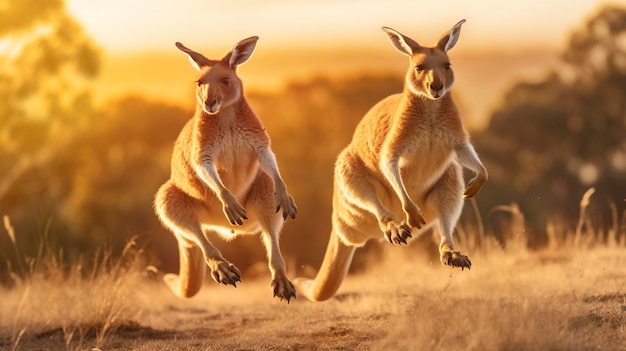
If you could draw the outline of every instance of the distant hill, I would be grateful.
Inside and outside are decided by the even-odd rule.
[[[387,52],[376,52],[366,49],[351,51],[308,52],[296,52],[284,50],[265,51],[257,50],[251,60],[238,69],[247,91],[259,91],[280,92],[290,80],[305,81],[314,76],[325,75],[339,79],[344,76],[353,76],[363,74],[396,74],[401,77],[406,71],[406,58],[391,49]],[[456,75],[455,92],[468,126],[472,128],[481,128],[503,94],[515,81],[539,79],[559,62],[557,53],[544,50],[521,50],[517,52],[450,53]],[[149,52],[111,56],[105,56],[102,73],[94,89],[101,104],[112,98],[133,94],[193,107],[193,83],[196,74],[184,55],[172,48],[171,52]]]

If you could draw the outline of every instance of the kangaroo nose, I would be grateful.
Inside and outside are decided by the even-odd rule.
[[[439,84],[430,83],[429,86],[430,90],[429,93],[431,97],[436,99],[444,95],[445,94],[445,90],[443,84],[439,83]]]
[[[210,114],[214,114],[218,112],[221,106],[221,102],[218,98],[213,100],[207,101],[202,103],[203,110],[207,113]]]
[[[440,84],[431,83],[430,85],[430,89],[434,91],[439,91],[443,88],[443,84],[440,83]]]
[[[210,112],[214,113],[218,111],[221,105],[219,99],[215,99],[210,103],[209,104],[208,103]]]

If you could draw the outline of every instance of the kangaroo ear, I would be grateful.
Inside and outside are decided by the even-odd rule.
[[[211,61],[201,54],[194,51],[186,47],[182,44],[180,42],[176,42],[175,44],[177,48],[187,54],[190,62],[199,72],[202,67],[211,66]]]
[[[439,40],[437,46],[447,52],[454,47],[459,37],[462,24],[467,20],[463,19],[453,26],[449,33],[444,34]]]
[[[245,63],[251,56],[255,48],[257,40],[259,39],[257,35],[249,38],[242,40],[235,45],[230,53],[225,56],[222,60],[227,61],[230,67],[234,69],[239,65]]]
[[[419,44],[413,40],[405,36],[391,28],[387,27],[382,27],[382,30],[387,33],[388,37],[395,48],[402,53],[410,56],[420,48]]]

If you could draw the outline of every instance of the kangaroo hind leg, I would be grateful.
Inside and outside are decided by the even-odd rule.
[[[274,196],[274,185],[272,179],[264,172],[259,172],[257,178],[251,187],[251,191],[247,203],[249,210],[251,220],[258,219],[262,232],[261,237],[265,248],[268,261],[268,265],[271,275],[271,287],[274,297],[278,297],[281,301],[285,298],[289,304],[290,299],[296,297],[296,291],[294,286],[291,281],[287,278],[286,271],[286,266],[280,250],[279,239],[284,222],[283,216],[277,212]]]
[[[163,225],[172,232],[178,241],[180,258],[179,274],[166,274],[163,279],[176,295],[183,297],[191,297],[199,291],[205,275],[205,265],[209,266],[213,279],[219,283],[235,285],[240,279],[241,274],[236,267],[225,260],[218,249],[211,244],[202,231],[198,217],[200,213],[206,210],[199,201],[189,197],[172,184],[168,182],[158,190],[155,200],[155,210]]]
[[[392,213],[385,207],[381,201],[381,194],[387,193],[380,183],[368,170],[362,159],[356,156],[352,155],[348,151],[344,151],[338,158],[335,169],[334,202],[333,207],[355,208],[356,207],[364,209],[374,215],[377,221],[378,226],[384,235],[384,238],[391,243],[403,244],[407,244],[407,240],[412,237],[412,229],[407,221],[398,221]]]
[[[296,297],[296,291],[292,282],[287,278],[284,259],[283,259],[279,248],[278,235],[274,234],[273,232],[264,230],[262,234],[263,243],[266,249],[268,264],[272,278],[271,283],[272,292],[274,297],[278,297],[281,301],[285,298],[289,304],[290,299]]]
[[[463,206],[463,180],[460,167],[456,164],[452,164],[444,173],[428,194],[426,198],[426,206],[429,212],[435,212],[434,216],[438,217],[438,229],[441,238],[439,248],[440,256],[440,260],[443,265],[471,269],[471,263],[470,259],[457,250],[453,240],[453,232],[460,216]]]

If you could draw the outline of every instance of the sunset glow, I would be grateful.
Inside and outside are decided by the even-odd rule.
[[[185,41],[192,45],[217,49],[232,45],[233,41],[247,36],[259,35],[265,48],[293,47],[300,48],[342,48],[358,46],[381,47],[380,27],[384,25],[415,34],[428,41],[462,18],[469,20],[464,28],[464,44],[460,51],[490,48],[517,49],[521,46],[546,47],[560,46],[568,32],[587,14],[599,7],[605,1],[593,0],[506,1],[481,0],[475,1],[446,0],[434,2],[420,2],[404,0],[380,1],[359,1],[353,0],[331,1],[252,1],[244,0],[224,2],[191,0],[176,1],[68,0],[68,7],[100,45],[113,52],[152,50],[163,50],[176,41]],[[626,3],[621,0],[611,3]]]
[[[445,0],[437,2],[419,2],[405,0],[379,1],[296,1],[274,0],[262,2],[243,0],[225,2],[190,0],[176,1],[68,0],[68,9],[103,50],[106,57],[101,77],[103,96],[120,95],[130,91],[178,101],[188,96],[191,91],[172,86],[187,87],[186,82],[193,78],[185,60],[181,60],[173,44],[178,41],[211,57],[220,57],[238,40],[254,35],[261,37],[252,61],[241,68],[248,88],[276,90],[282,87],[285,81],[319,75],[353,75],[365,72],[402,73],[406,59],[390,47],[380,26],[389,26],[412,37],[425,45],[430,45],[446,30],[460,19],[467,19],[459,42],[452,56],[469,55],[484,68],[493,67],[493,63],[505,64],[501,56],[518,57],[519,65],[508,69],[501,75],[490,75],[499,82],[493,89],[503,89],[512,77],[538,77],[551,62],[550,55],[555,56],[564,46],[569,35],[589,14],[601,7],[605,0],[553,0],[540,2],[516,1],[505,2],[488,0],[472,1]],[[473,67],[464,68],[464,62],[457,60],[458,88],[476,83],[463,75],[482,75]],[[481,114],[494,103],[495,96],[489,83],[482,82],[481,92],[490,97],[469,114]]]

